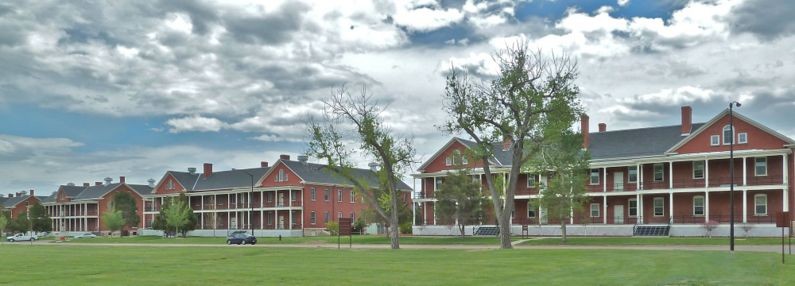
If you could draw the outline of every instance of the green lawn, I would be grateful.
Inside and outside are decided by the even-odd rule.
[[[71,240],[70,243],[150,243],[203,244],[223,244],[226,239],[221,237],[212,238],[208,237],[164,238],[157,236],[143,236],[141,237],[133,237],[111,238],[101,237],[90,239],[79,239]],[[497,245],[500,241],[494,237],[467,237],[464,239],[457,237],[401,237],[400,244],[415,245],[419,244],[428,245],[460,244],[467,245]],[[258,237],[258,243],[263,244],[302,244],[337,243],[337,237],[322,236],[324,237],[286,237],[281,239],[269,237]],[[389,239],[383,236],[352,236],[353,244],[389,244]],[[348,237],[341,237],[341,243],[348,243]]]
[[[567,245],[729,245],[729,238],[678,237],[579,237],[571,237],[567,239]],[[734,242],[738,245],[778,245],[782,242],[780,238],[736,238]],[[558,245],[562,244],[562,239],[558,238],[534,238],[521,243],[521,245]]]
[[[0,263],[13,266],[0,271],[0,284],[15,285],[306,285],[668,285],[795,285],[795,261],[782,266],[777,254],[739,252],[732,255],[725,252],[602,250],[400,250],[275,249],[238,246],[214,248],[94,247],[75,245],[0,245]]]

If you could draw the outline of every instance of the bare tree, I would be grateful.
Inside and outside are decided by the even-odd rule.
[[[325,103],[326,107],[325,113],[327,122],[323,123],[312,120],[309,125],[311,137],[308,154],[325,160],[330,170],[344,177],[353,185],[356,192],[364,197],[368,204],[388,225],[392,249],[398,249],[400,232],[398,215],[400,198],[399,184],[403,173],[409,170],[414,160],[414,151],[411,140],[396,138],[383,123],[381,116],[384,107],[376,104],[364,85],[358,95],[352,95],[344,86],[335,90]],[[364,178],[353,174],[352,155],[358,151],[362,155],[373,158],[381,167],[377,172],[379,180],[378,185],[374,186]],[[353,140],[360,147],[353,150],[348,148],[339,127],[351,126]],[[382,207],[379,200],[387,200],[389,207]]]
[[[577,65],[567,56],[544,56],[541,51],[529,52],[526,43],[517,43],[496,53],[493,58],[500,70],[496,79],[479,83],[472,83],[467,76],[454,69],[449,73],[445,90],[445,110],[450,118],[442,128],[451,133],[467,133],[476,143],[475,154],[482,161],[487,184],[500,230],[501,248],[512,248],[510,219],[514,206],[514,197],[519,175],[527,161],[534,156],[543,139],[546,126],[557,123],[548,115],[561,112],[574,113],[579,105],[578,100],[579,89],[574,83],[577,73]],[[495,178],[490,165],[495,152],[494,145],[504,140],[510,140],[511,163],[507,183],[504,194],[495,186]]]

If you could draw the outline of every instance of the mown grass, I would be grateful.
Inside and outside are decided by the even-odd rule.
[[[78,239],[70,240],[69,243],[154,243],[177,244],[221,244],[225,243],[226,239],[222,237],[197,237],[175,238],[164,238],[157,236],[141,236],[139,237],[117,237],[113,238],[103,237],[99,237],[91,239]],[[459,237],[419,237],[405,236],[400,239],[400,244],[419,245],[497,245],[500,241],[495,237],[467,237],[463,239]],[[338,239],[336,236],[319,236],[317,237],[283,237],[282,239],[271,237],[258,237],[258,244],[315,244],[332,243],[336,244]],[[357,244],[390,244],[389,239],[383,236],[352,236],[352,243]],[[348,244],[348,237],[344,236],[340,238],[341,243]]]
[[[594,237],[569,237],[564,245],[601,245],[610,246],[633,245],[729,245],[729,239],[724,237],[716,238],[690,237]],[[777,245],[781,243],[781,238],[774,238],[761,237],[757,238],[736,238],[734,242],[738,245]],[[520,243],[520,245],[560,245],[564,244],[561,238],[553,237],[548,238],[534,238]]]
[[[0,284],[15,285],[492,285],[795,285],[795,262],[782,266],[778,254],[739,252],[732,255],[726,252],[607,250],[456,250],[344,250],[307,248],[295,249],[240,247],[104,247],[70,244],[20,245],[0,245],[0,263],[9,266],[0,271]]]

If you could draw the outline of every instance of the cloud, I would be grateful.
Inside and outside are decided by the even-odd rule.
[[[169,132],[176,133],[192,131],[197,132],[218,132],[227,125],[227,124],[216,118],[212,118],[195,115],[187,117],[169,119],[166,123],[169,127]]]
[[[624,7],[622,6],[627,6],[630,2],[630,0],[618,0],[617,3],[618,5]]]
[[[765,40],[772,40],[795,33],[795,19],[791,16],[795,14],[795,4],[791,1],[761,0],[748,0],[734,8],[731,18],[731,27],[733,32],[738,33],[751,33]]]

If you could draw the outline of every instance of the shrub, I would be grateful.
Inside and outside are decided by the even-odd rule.
[[[399,229],[401,234],[411,234],[412,232],[412,226],[411,222],[404,222],[399,225]]]
[[[353,232],[358,233],[363,233],[367,225],[362,218],[358,218],[355,222],[353,226]]]
[[[326,223],[326,230],[328,231],[334,236],[338,235],[339,229],[339,224],[335,221],[330,221]]]

